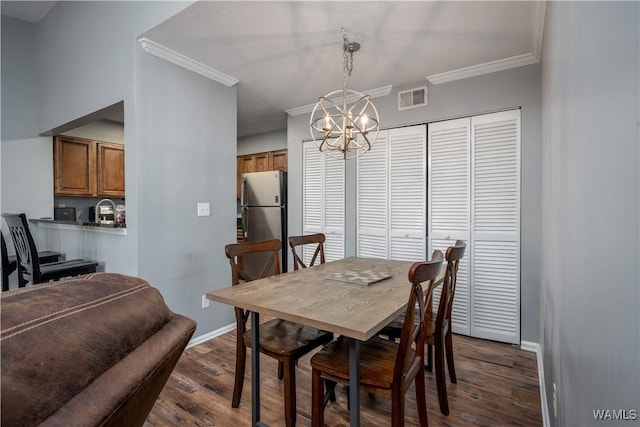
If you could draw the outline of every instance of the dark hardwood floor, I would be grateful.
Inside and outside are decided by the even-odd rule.
[[[454,344],[457,384],[451,384],[447,378],[447,387],[451,415],[445,416],[439,412],[434,374],[426,372],[429,422],[431,426],[540,426],[542,422],[537,369],[535,353],[521,350],[516,346],[454,335]],[[173,426],[249,426],[251,422],[251,406],[250,361],[247,359],[247,372],[241,404],[238,409],[230,408],[233,389],[235,354],[235,330],[224,335],[187,350],[178,363],[148,418],[145,427]],[[261,355],[261,418],[270,426],[283,426],[283,384],[277,378],[277,366],[275,360]],[[311,400],[311,370],[308,356],[300,359],[297,371],[297,426],[310,426]],[[361,402],[361,426],[390,426],[390,400],[362,393]],[[338,386],[338,401],[325,408],[325,421],[328,426],[349,426],[349,420],[346,402],[346,390]],[[418,419],[413,386],[406,399],[406,426],[418,426]]]

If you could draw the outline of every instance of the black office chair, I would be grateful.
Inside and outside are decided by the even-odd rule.
[[[21,214],[2,214],[8,226],[13,242],[16,251],[19,282],[35,284],[63,278],[96,272],[98,262],[79,259],[45,264],[41,264],[35,243],[29,229],[25,214]]]

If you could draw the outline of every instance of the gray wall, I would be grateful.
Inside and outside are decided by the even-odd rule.
[[[2,15],[1,20],[1,81],[3,82],[1,94],[1,116],[2,120],[1,133],[2,141],[37,137],[37,87],[36,83],[37,73],[35,50],[36,46],[36,40],[35,25]]]
[[[90,139],[121,144],[125,144],[124,133],[124,124],[108,120],[100,120],[98,121],[89,123],[89,124],[63,132],[64,135]]]
[[[275,131],[257,134],[239,138],[237,142],[237,154],[240,155],[251,154],[269,151],[274,151],[288,148],[287,147],[287,136],[286,129],[281,129]]]
[[[2,212],[6,207],[24,212],[30,217],[53,215],[52,138],[37,136],[124,100],[126,154],[127,236],[100,235],[63,230],[46,231],[41,240],[70,256],[87,254],[105,263],[105,270],[141,276],[160,289],[171,309],[199,321],[197,336],[233,322],[231,308],[214,306],[204,311],[200,307],[203,290],[229,285],[230,277],[221,241],[235,241],[236,119],[235,89],[222,88],[196,74],[175,68],[141,52],[137,40],[140,35],[188,6],[192,2],[59,2],[39,25],[2,21]],[[212,217],[196,218],[195,201],[211,201]],[[21,188],[12,192],[5,191],[14,170],[21,171]],[[189,99],[164,86],[158,90],[158,78],[166,78],[177,89],[188,91]],[[26,190],[38,189],[29,195],[28,203],[19,198]],[[22,101],[21,96],[29,97],[30,88],[35,88],[35,98]],[[175,120],[167,114],[175,110]],[[185,185],[190,176],[195,181]]]
[[[38,93],[39,108],[38,125],[39,131],[49,130],[125,99],[125,114],[134,89],[134,72],[137,37],[189,6],[193,2],[133,1],[118,2],[102,1],[58,2],[38,26],[37,37],[37,50],[39,65],[39,78]],[[125,115],[125,123],[135,123],[133,119],[128,121]]]
[[[640,321],[638,316],[640,301],[640,245],[639,102],[640,61],[639,2],[553,2],[547,4],[542,63],[542,295],[541,316],[546,392],[553,425],[564,426],[611,425],[638,425],[638,421],[595,421],[592,410],[599,409],[640,411]],[[552,384],[557,383],[559,402],[558,419],[553,417]]]
[[[52,215],[53,199],[53,172],[52,147],[50,138],[39,137],[37,130],[37,108],[36,61],[35,50],[36,42],[35,25],[3,16],[1,17],[1,79],[3,83],[1,93],[1,108],[0,181],[0,212],[15,212],[28,211],[33,217],[48,216]],[[6,224],[1,220],[1,229],[5,232]],[[8,244],[9,251],[13,253],[13,246]]]
[[[539,64],[438,85],[430,85],[428,91],[428,106],[402,111],[397,111],[397,92],[425,85],[424,81],[403,87],[394,88],[389,96],[373,99],[378,110],[383,128],[434,121],[457,117],[467,116],[504,109],[522,107],[522,133],[521,278],[521,339],[535,342],[539,341],[539,310],[540,286],[539,273],[540,251],[540,71]],[[302,233],[302,156],[301,141],[310,139],[308,124],[309,116],[306,114],[288,118],[288,158],[290,207],[289,214],[289,234]],[[355,162],[347,162],[346,227],[346,248],[348,256],[355,254]]]
[[[231,282],[230,267],[224,253],[224,245],[236,240],[235,184],[236,180],[236,87],[229,88],[144,52],[140,49],[137,60],[139,64],[137,92],[140,135],[138,141],[139,156],[136,169],[139,176],[138,200],[140,217],[138,250],[139,274],[159,289],[175,311],[188,314],[199,323],[197,335],[233,322],[232,307],[216,303],[204,311],[201,307],[201,297],[206,291],[229,286]],[[211,217],[196,217],[197,202],[210,202]]]

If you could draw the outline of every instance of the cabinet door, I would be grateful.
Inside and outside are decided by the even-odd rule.
[[[54,137],[54,192],[56,196],[96,196],[96,143],[92,141],[86,140],[80,138],[64,137]]]
[[[254,165],[253,156],[251,155],[247,155],[239,157],[239,161],[238,168],[240,174],[254,172]]]
[[[97,143],[98,152],[97,171],[98,178],[97,183],[98,187],[97,192],[97,196],[112,197],[119,197],[124,198],[125,194],[125,157],[124,146],[120,144],[108,143]]]
[[[270,170],[269,165],[269,154],[270,153],[267,152],[263,153],[259,153],[254,155],[254,164],[255,172],[261,172]]]
[[[287,150],[282,150],[278,151],[274,151],[269,153],[270,159],[270,170],[276,170],[287,171]]]

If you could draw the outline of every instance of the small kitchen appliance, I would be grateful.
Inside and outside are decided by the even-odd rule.
[[[59,221],[63,221],[76,222],[76,209],[73,207],[54,207],[54,220]]]
[[[95,211],[95,222],[100,224],[111,225],[115,223],[115,211],[116,209],[115,204],[112,200],[108,199],[104,199],[96,204]]]

